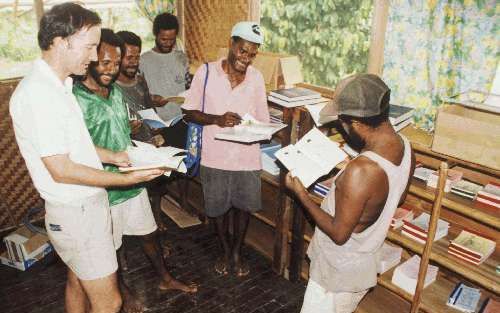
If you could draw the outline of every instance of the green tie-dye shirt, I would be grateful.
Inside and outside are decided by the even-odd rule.
[[[129,120],[128,119],[127,109],[123,101],[123,96],[120,87],[115,84],[111,84],[109,96],[107,99],[96,94],[91,91],[81,83],[77,82],[73,88],[73,92],[83,112],[85,122],[94,144],[100,147],[117,152],[126,150],[127,146],[131,145]],[[110,206],[119,204],[138,195],[144,188],[107,188],[108,195]],[[118,172],[117,166],[105,164],[104,169],[111,172]]]

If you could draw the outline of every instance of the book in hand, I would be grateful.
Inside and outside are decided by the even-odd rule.
[[[395,268],[392,278],[392,283],[412,295],[415,293],[417,282],[419,270],[420,262],[420,258],[418,255],[414,255],[409,259]],[[424,288],[426,287],[436,280],[438,272],[438,267],[429,264],[425,277],[424,284]]]
[[[403,220],[402,234],[424,245],[428,236],[428,229],[430,221],[430,214],[424,212],[416,218],[410,221]],[[434,242],[444,237],[448,234],[449,223],[443,220],[439,219],[438,221]]]
[[[448,253],[457,257],[469,263],[476,265],[478,265],[485,261],[495,250],[496,242],[492,240],[483,237],[477,234],[464,230],[462,230],[460,234],[454,239],[450,243],[448,249]]]
[[[300,87],[294,87],[292,88],[275,90],[270,92],[270,96],[279,99],[289,102],[293,102],[313,99],[317,99],[321,98],[321,93],[308,89]]]
[[[393,218],[392,216],[391,225],[392,229],[396,229],[402,226],[403,226],[405,220],[410,221],[414,218],[414,214],[412,210],[408,208],[402,207],[398,207],[395,212]]]
[[[396,125],[399,124],[404,121],[412,118],[414,113],[414,108],[399,105],[391,104],[390,103],[389,112],[389,119],[392,125]]]
[[[160,116],[156,113],[154,109],[150,108],[150,109],[141,110],[137,112],[141,117],[142,118],[144,123],[145,123],[152,128],[155,129],[163,128],[173,126],[183,118],[182,114],[174,117],[166,121],[160,118]]]
[[[499,185],[495,183],[490,183],[485,186],[483,190],[478,191],[475,201],[494,209],[500,209],[500,185]]]
[[[403,249],[401,247],[388,244],[384,242],[377,254],[377,273],[382,274],[400,263]]]
[[[469,287],[460,282],[456,285],[454,289],[448,298],[447,305],[456,309],[462,312],[472,313],[475,312],[481,296],[480,290],[475,288]]]
[[[222,131],[215,135],[215,139],[230,141],[240,142],[245,143],[251,143],[261,141],[270,140],[273,134],[286,127],[286,124],[274,123],[266,123],[258,121],[252,116],[249,114],[245,114],[242,118],[242,120],[240,124],[233,127],[225,127]]]
[[[480,310],[479,313],[496,313],[500,312],[500,301],[496,300],[493,298],[487,298],[482,305]]]
[[[183,161],[185,157],[185,150],[173,147],[160,147],[158,148],[150,144],[133,140],[133,142],[136,146],[130,146],[127,148],[127,152],[131,165],[130,167],[120,167],[118,171],[125,172],[152,169],[162,169],[166,170],[164,175],[169,176],[172,170],[177,171],[182,173],[186,173],[187,169]]]
[[[296,143],[283,148],[275,154],[278,159],[290,172],[292,176],[299,178],[303,185],[307,188],[319,178],[327,174],[338,164],[347,158],[347,154],[340,148],[338,143],[332,141],[320,131],[317,128],[313,128]]]
[[[465,198],[472,200],[476,197],[477,193],[483,189],[483,186],[478,184],[473,183],[469,181],[463,180],[461,180],[451,185],[451,193],[453,193]]]

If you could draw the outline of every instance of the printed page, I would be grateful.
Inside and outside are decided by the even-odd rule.
[[[150,120],[160,123],[156,125],[163,125],[163,127],[167,127],[169,125],[166,125],[165,121],[162,120],[153,109],[148,109],[144,110],[140,110],[136,112],[145,120]],[[161,127],[157,127],[155,128],[159,128]]]
[[[294,145],[290,145],[277,151],[275,155],[280,162],[290,171],[292,176],[300,178],[299,179],[306,188],[312,184],[320,177],[328,173],[323,171],[323,167],[307,156],[299,150]]]
[[[338,164],[343,161],[349,156],[340,148],[338,143],[332,141],[316,128],[313,128],[302,138],[295,144],[298,150],[307,155],[308,158],[320,165],[322,172],[328,173]]]
[[[255,142],[260,141],[267,140],[271,139],[272,135],[276,132],[286,127],[286,124],[274,123],[265,123],[258,121],[252,116],[249,114],[245,114],[242,118],[241,124],[235,126],[230,128],[226,128],[219,133],[215,135],[216,139],[233,141],[247,143]]]
[[[185,155],[176,155],[185,151],[185,150],[172,147],[165,147],[157,148],[150,144],[134,141],[138,147],[129,146],[127,149],[127,153],[132,166],[119,168],[120,171],[125,172],[136,170],[140,170],[157,168],[170,169],[185,172],[185,165],[182,167]]]

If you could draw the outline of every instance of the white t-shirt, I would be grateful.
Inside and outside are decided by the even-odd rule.
[[[17,87],[10,100],[10,113],[12,117],[16,139],[34,184],[43,199],[49,202],[71,204],[103,191],[103,188],[60,183],[54,181],[42,161],[42,157],[67,154],[73,162],[99,169],[103,168],[85,124],[81,110],[72,92],[72,79],[68,77],[63,84],[46,62],[42,60],[36,60],[33,66],[32,72],[23,78]]]

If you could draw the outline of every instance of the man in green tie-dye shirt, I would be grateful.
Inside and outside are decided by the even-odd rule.
[[[75,84],[73,92],[77,99],[84,115],[85,122],[95,145],[115,151],[123,151],[131,144],[128,114],[120,87],[114,83],[117,76],[120,65],[122,42],[111,29],[102,29],[100,43],[98,47],[98,61],[89,66],[89,75],[82,81]],[[143,248],[161,279],[159,289],[176,289],[188,292],[195,292],[198,288],[194,285],[187,285],[174,279],[166,270],[156,234],[157,227],[152,212],[147,192],[142,186],[124,189],[107,189],[111,210],[115,248],[119,249],[122,243],[122,235],[135,235],[140,236]],[[133,297],[124,283],[120,281],[124,304],[124,312],[139,312],[143,310],[143,304]],[[119,171],[114,165],[105,165],[105,169],[109,171]]]

